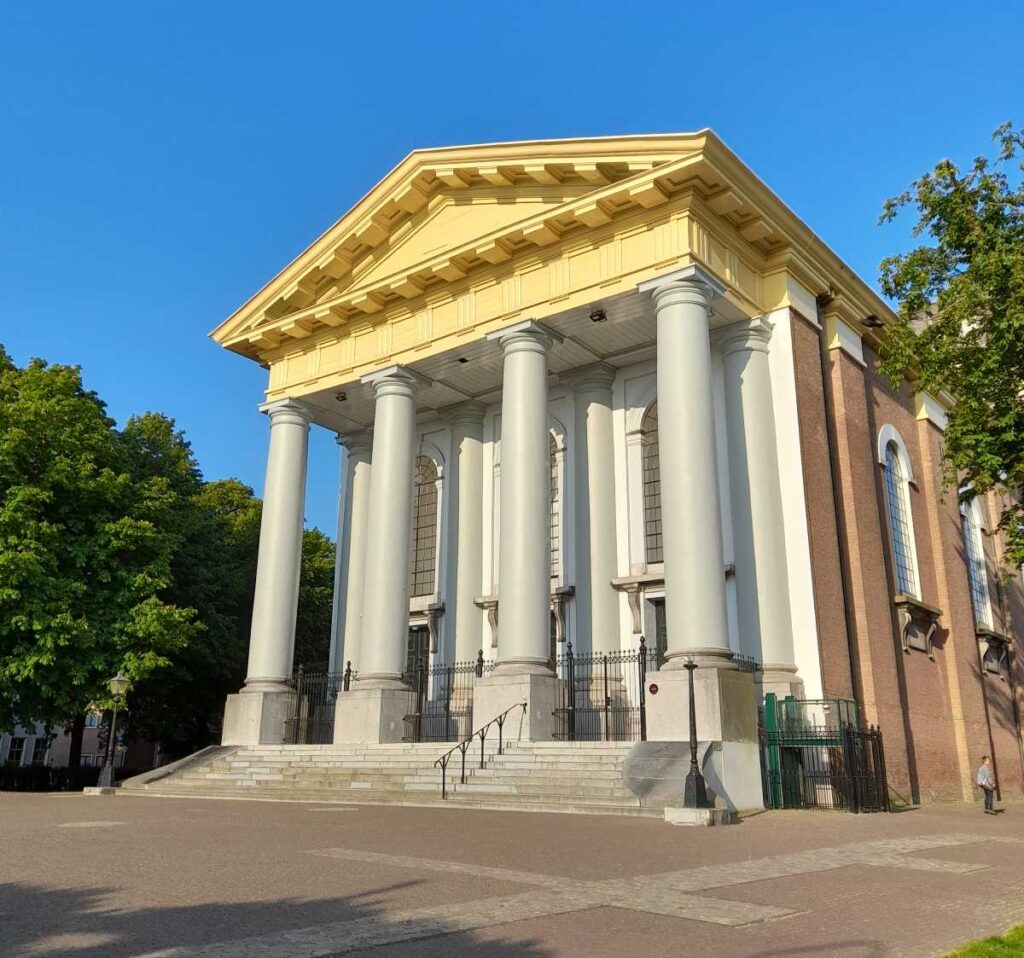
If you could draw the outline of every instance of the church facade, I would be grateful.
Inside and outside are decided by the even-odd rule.
[[[498,144],[414,152],[213,334],[218,343],[268,368],[269,451],[248,676],[226,705],[224,744],[280,743],[295,698],[292,682],[308,432],[314,426],[335,432],[342,450],[332,672],[350,674],[332,707],[334,742],[400,742],[417,706],[409,675],[473,666],[472,719],[460,735],[525,701],[519,735],[541,741],[556,735],[568,661],[628,661],[643,648],[658,676],[640,677],[645,739],[687,741],[687,663],[694,662],[699,736],[714,747],[717,777],[735,808],[760,805],[758,709],[766,692],[816,702],[853,701],[862,722],[883,728],[890,786],[908,800],[968,800],[980,755],[994,754],[1004,793],[1022,782],[1014,623],[1024,622],[1021,578],[999,576],[998,502],[986,497],[962,507],[940,481],[942,434],[950,398],[891,387],[877,372],[879,332],[894,318],[887,305],[709,131],[693,134]],[[604,700],[635,707],[636,688],[606,685]]]

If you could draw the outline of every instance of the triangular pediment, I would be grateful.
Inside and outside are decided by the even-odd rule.
[[[422,215],[411,222],[407,230],[391,240],[381,255],[368,258],[365,270],[354,270],[349,284],[362,286],[405,273],[443,253],[463,247],[480,238],[507,231],[512,226],[554,209],[588,191],[587,186],[561,186],[511,190],[491,187],[457,191],[444,190]]]
[[[708,131],[690,134],[527,142],[419,151],[413,152],[341,219],[212,334],[218,342],[256,358],[288,342],[380,313],[398,302],[411,300],[531,250],[573,239],[634,211],[655,208],[698,183],[705,196],[715,196],[723,214],[753,242],[771,243],[772,227],[751,209],[745,197],[724,189],[724,180],[703,162],[709,149],[721,147]]]

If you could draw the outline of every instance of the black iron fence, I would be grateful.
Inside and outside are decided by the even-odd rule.
[[[473,733],[473,690],[475,681],[490,672],[494,663],[484,660],[482,650],[475,661],[433,666],[422,665],[402,678],[414,692],[414,711],[405,716],[405,740],[416,742],[437,742],[460,741]]]
[[[292,681],[294,692],[291,716],[285,723],[285,742],[292,744],[332,744],[333,736],[336,698],[339,692],[348,690],[355,675],[349,662],[344,672],[307,671],[301,665]]]
[[[572,643],[567,643],[565,653],[556,657],[556,673],[558,677],[554,715],[554,739],[573,741],[625,741],[646,740],[646,674],[658,668],[657,651],[648,649],[642,637],[637,651],[577,655],[573,652]]]
[[[842,809],[854,812],[890,811],[881,731],[873,726],[866,730],[845,724],[838,727],[785,727],[761,730],[765,799],[767,807],[777,809]]]

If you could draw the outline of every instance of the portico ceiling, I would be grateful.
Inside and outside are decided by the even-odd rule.
[[[616,367],[654,358],[656,338],[654,310],[648,296],[634,291],[614,296],[590,306],[574,308],[544,320],[543,325],[559,337],[548,354],[549,380],[554,387],[564,375],[598,361]],[[487,403],[499,400],[502,376],[500,346],[493,340],[475,339],[457,348],[408,365],[424,379],[417,393],[417,407],[422,418],[467,401]],[[356,382],[341,388],[327,388],[305,395],[302,400],[314,410],[316,424],[344,434],[371,426],[374,418],[373,389],[367,384]],[[712,315],[712,328],[735,321],[738,314],[723,303],[724,308]],[[602,311],[604,318],[596,322],[590,317],[596,307]]]

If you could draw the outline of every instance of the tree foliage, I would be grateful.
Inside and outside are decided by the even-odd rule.
[[[96,395],[83,389],[79,369],[33,361],[20,370],[0,347],[0,708],[0,726],[35,720],[80,729],[85,710],[111,705],[106,683],[120,668],[133,680],[128,700],[129,735],[159,741],[167,754],[185,754],[214,740],[227,694],[239,690],[245,677],[262,505],[251,488],[234,479],[206,482],[186,437],[169,418],[152,412],[129,419],[119,431]],[[335,545],[316,528],[304,533],[295,662],[326,663],[329,648]]]
[[[173,555],[180,542],[173,520],[181,497],[164,477],[132,474],[123,441],[96,395],[83,389],[79,368],[33,361],[20,370],[0,348],[0,702],[20,719],[67,723],[93,705],[109,705],[108,679],[119,670],[137,682],[168,663],[168,657],[185,646],[197,630],[194,610],[166,600]]]
[[[328,663],[333,601],[335,554],[335,544],[317,528],[306,530],[304,535],[294,659],[295,663],[322,668],[326,668]]]
[[[1024,563],[1024,511],[1020,502],[1024,481],[1024,189],[1022,185],[1024,134],[1005,123],[992,136],[999,148],[994,161],[980,155],[966,171],[945,159],[913,183],[910,189],[886,202],[881,219],[886,224],[909,206],[917,212],[914,235],[927,240],[909,251],[883,260],[881,267],[882,291],[899,305],[899,322],[887,329],[883,342],[883,371],[896,383],[909,376],[919,388],[935,393],[948,392],[955,401],[949,413],[945,439],[946,482],[966,497],[994,490],[1003,496],[1004,508],[1000,524],[1008,539],[1007,563],[1017,569]]]

